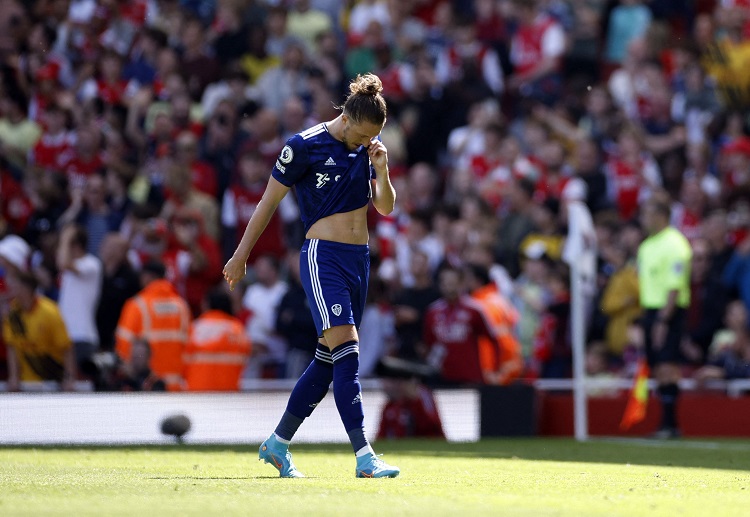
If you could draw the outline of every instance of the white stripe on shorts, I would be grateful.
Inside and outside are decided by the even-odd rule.
[[[310,272],[311,284],[314,296],[322,321],[322,331],[331,328],[326,305],[323,295],[319,277],[319,270],[317,262],[317,250],[319,239],[311,239],[308,249],[308,264]]]

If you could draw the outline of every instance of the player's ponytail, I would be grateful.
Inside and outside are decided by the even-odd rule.
[[[387,112],[386,103],[382,95],[383,88],[382,83],[378,76],[370,73],[363,75],[359,75],[350,83],[349,88],[350,92],[343,106],[344,113],[352,119],[355,123],[367,122],[377,125],[382,125],[385,120]]]

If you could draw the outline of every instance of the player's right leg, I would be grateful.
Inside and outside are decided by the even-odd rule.
[[[333,362],[326,346],[318,342],[315,357],[297,382],[291,394],[285,411],[273,434],[261,445],[259,452],[259,458],[279,469],[280,477],[304,477],[294,466],[288,447],[301,424],[313,411],[325,396],[333,379]]]
[[[285,443],[279,441],[275,433],[262,443],[259,449],[259,459],[274,466],[279,472],[279,476],[283,478],[298,478],[305,477],[301,472],[297,470],[292,460],[292,456],[288,449],[289,442]]]

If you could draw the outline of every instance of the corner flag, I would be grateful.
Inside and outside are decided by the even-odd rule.
[[[626,407],[620,425],[620,430],[626,430],[644,419],[646,415],[649,391],[648,391],[649,368],[644,358],[640,358],[638,368]]]

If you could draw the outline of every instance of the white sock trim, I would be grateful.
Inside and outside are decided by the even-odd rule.
[[[282,438],[274,432],[273,435],[278,442],[284,444],[289,445],[291,442],[291,440],[287,440]]]
[[[373,449],[372,448],[369,444],[364,447],[363,447],[355,453],[356,457],[358,458],[363,457],[369,455],[373,455],[375,454]]]

